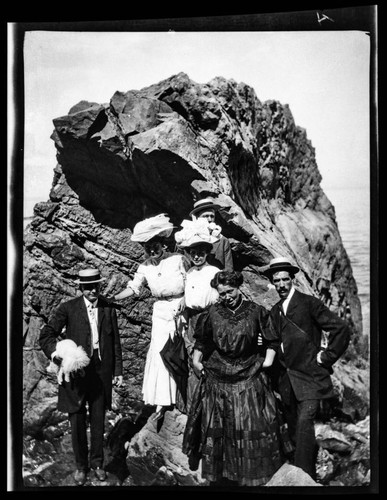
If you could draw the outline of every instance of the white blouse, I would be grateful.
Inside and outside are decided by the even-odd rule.
[[[220,271],[217,267],[208,264],[199,269],[194,266],[188,270],[186,278],[185,291],[185,302],[187,307],[199,309],[205,308],[217,301],[219,296],[217,290],[211,287],[210,283],[215,274]]]
[[[139,295],[142,286],[147,283],[151,292],[154,297],[159,298],[168,297],[182,294],[184,291],[184,284],[186,276],[186,272],[183,261],[183,256],[179,254],[173,254],[161,260],[158,265],[148,264],[140,264],[132,280],[128,282],[127,287],[132,289],[136,295]]]

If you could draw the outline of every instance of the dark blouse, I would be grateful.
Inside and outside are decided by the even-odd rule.
[[[267,348],[271,348],[277,351],[279,344],[279,340],[270,320],[269,312],[262,306],[247,300],[243,300],[237,310],[231,310],[221,303],[217,303],[213,305],[199,316],[194,333],[195,344],[194,348],[203,353],[203,363],[205,370],[217,378],[225,382],[236,382],[247,379],[256,374],[263,362]],[[263,343],[258,342],[260,337]]]

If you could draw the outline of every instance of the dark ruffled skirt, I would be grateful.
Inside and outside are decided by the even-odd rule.
[[[269,385],[266,374],[260,372],[249,380],[236,383],[225,383],[215,379],[209,373],[205,377],[202,390],[198,391],[202,399],[201,418],[201,438],[200,450],[202,461],[202,476],[212,482],[219,482],[224,478],[233,481],[237,481],[239,485],[252,486],[264,485],[281,466],[285,460],[284,450],[291,451],[291,445],[277,405],[277,401]]]

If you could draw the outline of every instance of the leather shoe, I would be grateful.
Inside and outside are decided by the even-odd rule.
[[[83,470],[76,470],[74,474],[74,479],[78,486],[79,485],[84,485],[86,481],[86,472]]]
[[[164,417],[165,411],[166,410],[162,409],[153,414],[150,419],[151,421],[155,422],[159,420]]]
[[[96,478],[100,481],[105,481],[106,479],[106,473],[104,469],[97,467],[99,468],[94,469],[94,471]]]

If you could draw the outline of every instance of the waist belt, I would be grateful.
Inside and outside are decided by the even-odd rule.
[[[190,317],[192,317],[201,313],[207,309],[205,308],[196,308],[188,307],[186,308]]]
[[[172,295],[156,297],[158,301],[159,300],[163,300],[170,301],[170,300],[180,298],[184,296],[184,295],[183,291],[182,293],[176,295]]]

